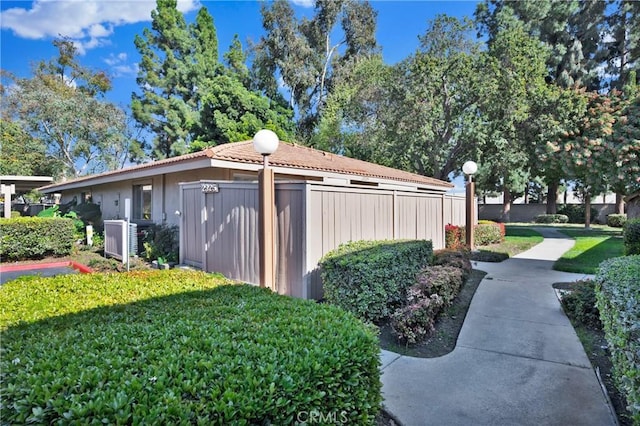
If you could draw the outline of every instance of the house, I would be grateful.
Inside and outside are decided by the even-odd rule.
[[[322,292],[317,266],[323,255],[346,241],[366,239],[432,239],[435,249],[444,247],[444,228],[447,223],[464,224],[464,198],[445,194],[453,185],[447,182],[293,144],[281,142],[277,151],[268,158],[276,179],[276,291],[303,298],[321,298]],[[180,262],[196,266],[204,270],[220,272],[231,278],[253,283],[259,282],[257,227],[258,198],[257,173],[262,167],[262,156],[253,150],[252,141],[220,145],[198,152],[42,187],[41,192],[61,194],[62,203],[74,199],[90,199],[101,206],[103,219],[124,218],[125,199],[131,199],[131,219],[138,224],[161,223],[180,226]]]

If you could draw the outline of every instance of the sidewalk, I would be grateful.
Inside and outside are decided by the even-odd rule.
[[[613,425],[617,423],[577,335],[563,311],[551,285],[556,282],[574,281],[585,276],[551,270],[554,261],[574,245],[572,240],[552,229],[539,228],[546,240],[533,248],[501,263],[474,262],[474,268],[487,272],[472,301],[453,352],[442,357],[429,359],[413,358],[382,350],[382,381],[385,407],[406,426],[447,425]]]

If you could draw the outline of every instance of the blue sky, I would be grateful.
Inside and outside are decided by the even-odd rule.
[[[132,92],[137,90],[135,79],[139,56],[133,44],[134,37],[151,25],[150,14],[155,7],[155,0],[54,0],[14,1],[1,0],[0,5],[0,67],[23,77],[29,77],[31,64],[55,57],[56,51],[51,42],[58,35],[68,36],[75,40],[82,54],[80,60],[82,64],[107,72],[113,80],[113,90],[107,94],[107,99],[125,108],[129,103]],[[441,13],[457,16],[472,16],[477,1],[371,1],[378,13],[377,28],[377,40],[382,47],[383,57],[387,63],[395,63],[411,54],[418,47],[418,35],[423,34],[429,20]],[[213,17],[219,40],[219,50],[221,54],[227,50],[236,32],[245,46],[248,39],[257,41],[263,33],[260,11],[260,1],[218,1],[178,0],[178,9],[185,13],[187,22],[192,22],[198,9],[204,5]],[[295,0],[297,14],[313,14],[312,0]]]

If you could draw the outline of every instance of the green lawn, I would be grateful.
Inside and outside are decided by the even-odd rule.
[[[575,246],[554,263],[554,270],[580,273],[595,274],[600,263],[605,260],[610,258],[622,256],[624,249],[621,229],[601,226],[594,226],[589,230],[582,228],[573,228],[565,227],[559,228],[560,231],[576,240]]]
[[[507,225],[505,239],[502,243],[476,247],[478,252],[473,254],[473,259],[481,261],[500,261],[527,250],[543,241],[543,237],[540,234],[529,227]]]

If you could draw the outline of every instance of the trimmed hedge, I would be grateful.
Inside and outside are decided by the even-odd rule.
[[[627,408],[631,414],[634,424],[640,424],[640,256],[635,255],[610,259],[601,263],[595,279],[597,304],[611,355],[613,367],[613,374],[618,388],[626,398],[628,404]]]
[[[197,272],[173,271],[148,271],[128,274],[99,274],[62,276],[51,278],[28,277],[10,282],[0,288],[0,327],[3,353],[0,362],[2,374],[0,416],[8,424],[284,424],[293,424],[312,412],[334,416],[349,424],[372,424],[381,404],[381,385],[379,377],[379,345],[374,330],[339,308],[277,295],[268,290],[246,285],[229,285],[226,279]]]
[[[633,219],[626,222],[623,228],[623,238],[625,250],[625,255],[635,255],[640,254],[640,218],[636,218],[638,219]]]
[[[49,255],[60,256],[70,255],[73,247],[75,228],[73,220],[61,218],[20,217],[0,220],[0,256],[5,260],[39,259]]]
[[[611,227],[615,227],[622,228],[626,222],[627,220],[627,215],[625,214],[611,214],[607,215],[607,225]]]
[[[561,214],[540,214],[535,217],[534,222],[537,223],[568,223],[569,219],[567,215]]]
[[[504,239],[506,232],[504,224],[486,220],[481,220],[478,224],[474,226],[474,244],[480,246],[501,243]],[[464,249],[466,242],[466,227],[449,224],[445,226],[445,247],[448,249],[457,250]]]
[[[498,244],[502,242],[504,238],[504,233],[503,229],[504,225],[499,224],[494,222],[495,223],[482,223],[475,226],[474,233],[475,231],[474,238],[475,244],[479,246],[483,246],[493,244]]]
[[[405,303],[407,288],[413,284],[419,271],[431,262],[433,254],[432,242],[428,240],[410,241],[367,241],[349,242],[326,254],[320,261],[321,273],[326,301],[351,312],[363,320],[377,322],[389,317],[395,309]]]

